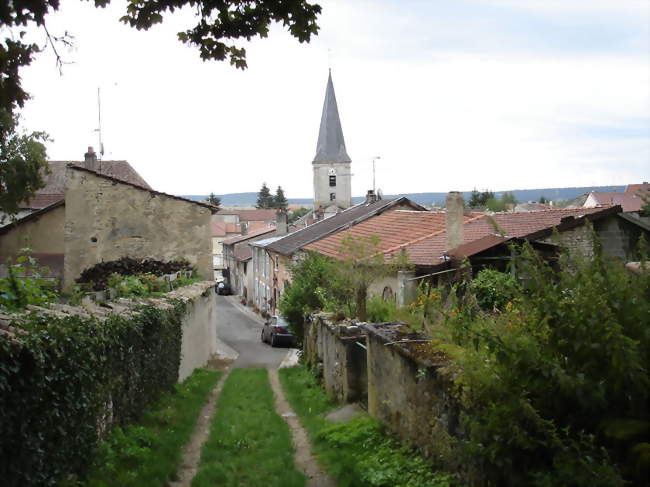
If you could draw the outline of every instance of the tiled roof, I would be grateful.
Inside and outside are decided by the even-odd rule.
[[[275,227],[269,227],[260,229],[253,231],[246,233],[248,234],[232,237],[223,241],[222,244],[227,245],[233,245],[258,236],[273,232],[275,231]]]
[[[597,205],[621,205],[624,212],[639,212],[644,201],[637,194],[630,192],[621,193],[613,192],[593,192],[589,194],[595,200]]]
[[[21,207],[26,208],[37,209],[42,208],[56,201],[63,199],[65,187],[65,172],[67,165],[72,164],[76,166],[82,166],[84,161],[48,161],[48,165],[51,173],[45,176],[45,187],[39,190],[33,199],[22,204]],[[98,161],[99,173],[114,179],[148,189],[152,189],[148,184],[127,161]]]
[[[424,208],[404,197],[392,199],[384,199],[371,203],[364,202],[351,207],[333,216],[293,232],[270,244],[266,248],[271,251],[285,255],[289,255],[303,248],[311,243],[323,238],[335,232],[359,223],[374,215],[401,208],[405,209],[424,210]]]
[[[305,250],[314,251],[330,257],[339,257],[343,239],[349,235],[356,238],[366,238],[372,236],[378,236],[378,251],[389,252],[403,244],[426,236],[430,236],[445,229],[445,212],[395,210],[372,217],[348,229],[342,230],[306,246]],[[470,219],[473,215],[465,215],[465,221]]]
[[[486,215],[477,217],[466,222],[463,227],[464,239],[463,246],[490,236],[497,236],[498,231],[494,227],[493,221],[506,238],[528,238],[532,239],[541,238],[551,232],[553,228],[562,225],[572,225],[584,223],[586,216],[597,218],[621,211],[619,206],[604,208],[587,208],[557,209],[528,212],[515,212],[497,213],[490,216]],[[405,243],[401,248],[405,249],[411,263],[423,266],[437,266],[443,262],[442,257],[446,250],[446,232],[443,230],[427,238]],[[505,240],[500,237],[496,237],[494,245]],[[488,247],[477,244],[475,248],[483,250]],[[489,243],[489,239],[482,241]],[[389,253],[394,256],[395,251]]]
[[[224,222],[216,221],[212,221],[211,223],[212,233],[212,237],[225,237],[226,235],[226,223]]]
[[[237,245],[236,244],[233,252],[236,259],[240,261],[244,261],[248,260],[252,258],[252,249],[248,243],[244,242]]]
[[[630,184],[626,187],[625,192],[628,193],[637,194],[640,192],[650,192],[650,183],[645,182],[641,184]]]
[[[239,222],[262,221],[276,221],[277,215],[277,210],[273,209],[250,209],[234,210],[222,209],[216,214],[223,215],[239,215]]]

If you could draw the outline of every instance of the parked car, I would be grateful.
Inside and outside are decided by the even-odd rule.
[[[228,283],[223,281],[221,281],[217,283],[217,294],[222,295],[230,295],[231,291],[230,287]]]
[[[289,325],[281,316],[272,316],[265,321],[262,331],[261,336],[262,343],[263,342],[269,343],[273,348],[281,344],[293,345],[295,341],[295,337],[290,330]]]

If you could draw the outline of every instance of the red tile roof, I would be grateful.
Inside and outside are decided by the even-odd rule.
[[[464,245],[471,243],[502,232],[506,238],[541,238],[543,233],[548,233],[561,224],[568,224],[572,222],[581,223],[585,221],[584,217],[591,214],[595,217],[605,216],[612,213],[620,212],[620,206],[602,208],[585,208],[557,209],[528,212],[507,212],[481,216],[465,222],[463,227],[464,233]],[[426,238],[408,242],[401,246],[407,253],[411,263],[424,266],[436,266],[443,262],[442,257],[446,250],[446,233],[444,229],[436,234]],[[495,244],[502,239],[498,238],[494,240]],[[389,255],[394,255],[396,251],[392,251]],[[495,223],[499,230],[495,229]]]
[[[589,194],[595,201],[597,205],[601,206],[618,205],[622,206],[624,212],[639,212],[644,201],[637,194],[630,192],[621,193],[613,192],[593,192]]]
[[[650,192],[650,183],[644,182],[641,184],[630,184],[626,187],[625,192],[628,193],[637,194],[640,192]]]
[[[212,237],[225,237],[226,235],[226,223],[224,222],[216,221],[212,221],[211,223],[212,233]]]
[[[252,258],[252,249],[248,243],[242,243],[235,246],[234,253],[235,258],[240,261],[244,261],[248,260]]]
[[[379,239],[378,250],[387,253],[395,250],[405,243],[425,237],[429,237],[445,228],[445,212],[396,210],[375,216],[347,229],[339,231],[324,238],[307,245],[305,249],[317,252],[330,257],[338,258],[342,244],[342,240],[349,235],[356,238],[365,238],[376,235]],[[472,219],[474,215],[465,215],[465,221]]]

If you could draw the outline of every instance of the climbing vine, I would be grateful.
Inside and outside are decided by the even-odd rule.
[[[174,300],[172,309],[163,310],[150,306],[137,307],[128,315],[111,315],[105,320],[72,316],[58,318],[48,314],[31,313],[12,323],[0,336],[0,470],[3,486],[53,486],[66,477],[82,478],[100,438],[112,425],[123,425],[137,419],[145,407],[163,392],[172,388],[177,381],[180,361],[183,303]]]

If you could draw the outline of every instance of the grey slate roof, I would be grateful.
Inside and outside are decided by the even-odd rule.
[[[348,154],[347,154],[340,120],[337,105],[332,79],[330,71],[328,79],[319,132],[316,154],[313,162],[333,162],[337,163],[346,162],[352,162]]]
[[[326,219],[317,222],[287,235],[265,246],[265,249],[285,255],[289,255],[301,249],[309,244],[341,229],[346,228],[387,210],[406,206],[412,209],[424,211],[423,207],[405,197],[391,199],[384,199],[371,203],[362,202]]]

